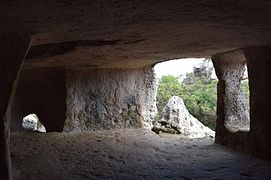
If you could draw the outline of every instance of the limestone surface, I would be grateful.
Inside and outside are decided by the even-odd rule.
[[[33,0],[23,1],[15,0],[10,4],[8,0],[4,0],[0,7],[1,24],[5,27],[7,26],[4,20],[9,19],[22,30],[29,31],[32,35],[32,44],[25,66],[57,66],[74,67],[121,68],[142,67],[170,59],[188,57],[210,57],[211,55],[225,52],[240,48],[267,44],[271,44],[271,8],[270,1],[264,0],[255,0],[247,1],[241,0],[231,1],[191,0],[165,1],[150,0],[146,1],[132,0],[94,0],[90,1],[84,0],[77,1],[61,0],[48,1],[44,0],[37,1]]]
[[[157,133],[159,133],[159,131],[173,133],[182,134],[180,135],[185,136],[191,138],[202,138],[208,136],[213,137],[215,136],[215,132],[209,128],[205,126],[198,120],[190,114],[186,108],[184,103],[182,99],[181,98],[177,96],[173,96],[168,102],[166,106],[163,109],[161,113],[161,119],[156,122],[155,123],[153,130]]]
[[[244,94],[241,88],[241,79],[243,78],[246,66],[246,60],[242,50],[238,50],[240,51],[235,51],[227,53],[216,55],[212,57],[214,65],[216,69],[216,73],[218,78],[220,82],[219,85],[223,91],[217,94],[223,98],[223,108],[222,106],[224,117],[222,118],[222,122],[229,132],[245,131],[245,132],[249,131],[250,125],[249,112],[247,104]]]
[[[67,72],[66,79],[67,96],[66,100],[67,108],[67,115],[64,127],[64,131],[72,131],[91,130],[104,129],[127,128],[135,128],[144,127],[150,129],[156,113],[156,102],[155,104],[156,85],[152,67],[147,67],[143,69],[118,69],[114,70],[106,69],[99,69],[71,70]]]
[[[30,131],[40,132],[45,133],[46,131],[45,127],[42,124],[39,120],[36,114],[31,114],[27,115],[27,116],[23,118],[22,126],[25,130]]]
[[[270,109],[271,93],[270,95],[271,88],[270,84],[271,66],[271,61],[270,57],[271,47],[269,46],[264,46],[260,47],[254,48],[249,48],[245,50],[245,56],[246,56],[249,73],[250,97],[250,116],[251,120],[250,139],[251,154],[263,158],[271,160],[271,143],[270,139],[271,135],[271,113]]]
[[[239,154],[232,151],[228,148],[213,143],[214,139],[210,138],[192,139],[182,138],[178,135],[164,134],[157,135],[149,130],[139,129],[117,129],[115,130],[110,130],[64,133],[34,133],[12,132],[11,137],[11,149],[13,168],[13,174],[14,180],[104,180],[111,179],[124,180],[131,179],[154,180],[212,180],[216,179],[225,180],[267,180],[271,178],[271,162],[245,156]]]

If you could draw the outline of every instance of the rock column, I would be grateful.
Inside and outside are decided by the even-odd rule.
[[[250,116],[251,120],[250,139],[250,147],[252,155],[267,159],[271,159],[271,143],[270,139],[271,135],[271,111],[270,107],[271,97],[271,46],[265,46],[259,47],[249,48],[245,49],[245,54],[247,61],[249,77],[250,93]]]
[[[9,108],[13,98],[16,87],[18,76],[19,75],[24,58],[28,50],[30,42],[30,37],[28,36],[7,32],[0,32],[0,179],[12,179],[11,166],[10,154],[9,149],[9,137],[8,114]]]
[[[216,142],[227,145],[232,143],[228,141],[236,141],[230,136],[234,133],[241,131],[245,131],[245,132],[249,130],[249,116],[248,109],[245,102],[245,98],[243,93],[240,87],[240,83],[245,71],[245,65],[246,61],[242,50],[235,51],[216,55],[215,54],[212,58],[213,63],[215,68],[216,74],[219,80],[217,89],[218,89],[217,114],[216,138]]]

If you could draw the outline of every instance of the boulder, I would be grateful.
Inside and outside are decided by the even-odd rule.
[[[42,132],[45,133],[46,131],[45,127],[42,125],[38,118],[36,114],[31,114],[27,115],[27,116],[23,118],[22,126],[25,130],[30,131]]]
[[[215,132],[209,128],[205,126],[198,120],[189,113],[183,101],[180,97],[176,96],[173,96],[168,102],[166,106],[163,109],[160,116],[160,119],[154,123],[153,131],[157,133],[161,132],[159,131],[170,133],[180,134],[186,137],[193,138],[213,137],[215,136]]]

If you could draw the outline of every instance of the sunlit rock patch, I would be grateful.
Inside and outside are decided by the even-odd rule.
[[[154,123],[153,131],[157,133],[162,132],[177,134],[191,138],[202,138],[208,136],[213,137],[215,136],[215,132],[209,128],[205,126],[198,120],[189,113],[183,101],[180,97],[176,96],[173,96],[168,102],[166,106],[162,110],[160,119]]]

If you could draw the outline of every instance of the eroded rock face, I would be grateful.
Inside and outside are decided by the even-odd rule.
[[[157,63],[163,60],[186,57],[205,57],[239,48],[271,43],[271,6],[268,0],[234,1],[186,0],[170,1],[164,1],[150,0],[146,1],[130,0],[108,0],[76,1],[63,0],[45,1],[28,0],[23,2],[18,0],[11,3],[5,3],[0,6],[0,16],[4,20],[9,18],[14,20],[15,24],[21,24],[21,28],[31,32],[33,43],[25,65],[32,66],[64,66],[68,67],[97,66],[101,68],[121,68],[125,67],[138,68]],[[2,27],[7,27],[5,21],[1,21]]]
[[[271,113],[270,109],[271,93],[270,95],[271,89],[270,81],[271,73],[271,57],[270,59],[271,45],[267,46],[254,47],[245,49],[245,56],[247,60],[249,76],[250,94],[251,129],[250,130],[250,150],[252,155],[271,160],[271,143],[270,139],[271,135]]]
[[[27,35],[21,32],[21,34],[17,33],[14,29],[10,29],[4,26],[0,30],[0,88],[0,149],[0,179],[12,179],[11,162],[10,158],[9,145],[9,129],[10,107],[12,103],[16,89],[17,85],[18,77],[21,71],[25,56],[27,54],[30,44],[30,36]]]
[[[64,128],[64,131],[72,131],[119,128],[131,128],[142,127],[151,128],[151,123],[156,113],[156,107],[155,103],[156,95],[156,83],[152,67],[140,69],[105,69],[71,70],[68,71],[66,76],[67,96],[67,116]]]
[[[218,92],[218,96],[221,96],[223,105],[223,113],[222,124],[226,127],[228,131],[232,132],[243,131],[248,131],[250,126],[249,113],[247,103],[243,92],[240,86],[242,77],[244,76],[246,65],[246,61],[244,56],[243,51],[237,51],[233,52],[217,55],[212,57],[218,79],[219,79],[219,85],[222,90]]]
[[[176,96],[173,96],[168,102],[166,106],[163,109],[161,113],[161,119],[155,123],[153,129],[157,134],[160,131],[164,132],[175,133],[192,138],[200,138],[208,136],[213,137],[215,136],[215,132],[213,131],[209,128],[205,126],[188,112],[183,101],[180,97]]]
[[[31,114],[27,115],[27,116],[23,118],[22,126],[25,130],[30,131],[41,132],[45,133],[46,131],[45,127],[42,124],[39,120],[36,114]]]
[[[249,121],[249,114],[244,94],[241,89],[240,85],[240,81],[244,74],[245,68],[245,64],[240,64],[236,65],[225,67],[225,71],[223,75],[223,79],[225,80],[225,108],[225,115],[226,119],[225,124],[226,128],[234,132],[238,131],[239,130],[248,131],[250,126]]]

